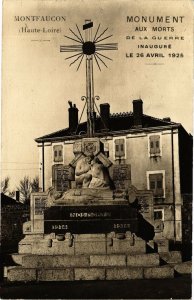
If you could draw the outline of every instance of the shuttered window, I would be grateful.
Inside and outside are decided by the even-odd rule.
[[[163,174],[161,173],[157,173],[159,174],[150,174],[149,177],[149,182],[150,190],[152,190],[154,195],[154,197],[163,197],[164,195],[163,178]]]
[[[56,145],[53,147],[54,155],[54,162],[62,162],[63,160],[63,146],[61,145]]]
[[[124,157],[125,155],[125,140],[123,139],[116,139],[115,142],[115,155],[116,159],[118,157]]]
[[[156,155],[156,156],[161,154],[160,147],[160,135],[153,135],[149,137],[150,155],[152,156]]]

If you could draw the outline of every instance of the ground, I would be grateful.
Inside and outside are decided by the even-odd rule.
[[[0,295],[1,299],[60,299],[132,299],[191,299],[191,276],[184,276],[171,279],[138,280],[122,281],[93,281],[61,282],[56,283],[52,282],[36,283],[11,283],[13,284],[3,283],[1,286],[1,293]]]

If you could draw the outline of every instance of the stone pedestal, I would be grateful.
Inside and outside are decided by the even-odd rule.
[[[147,233],[147,227],[152,233],[152,225],[148,222],[152,216],[152,212],[148,205],[149,193],[143,196],[143,192],[139,192],[144,209],[140,215],[132,200],[132,195],[134,200],[135,188],[128,198],[123,198],[127,193],[118,194],[108,189],[104,190],[72,189],[67,192],[64,197],[53,198],[43,193],[38,193],[32,196],[31,203],[31,221],[24,224],[24,231],[25,237],[20,242],[18,246],[18,253],[12,256],[15,266],[6,267],[4,274],[8,281],[62,281],[85,280],[119,280],[153,278],[170,278],[174,276],[174,270],[171,263],[180,260],[180,255],[176,254],[171,255],[168,251],[168,241],[150,241],[149,246],[158,245],[158,253],[146,253],[148,248],[146,240],[150,236],[146,235],[141,236],[142,232]],[[170,262],[170,265],[162,266],[161,259],[167,263]],[[152,252],[156,251],[154,247]]]

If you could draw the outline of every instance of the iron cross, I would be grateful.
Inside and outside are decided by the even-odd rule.
[[[107,66],[104,60],[113,60],[100,52],[102,51],[115,50],[119,49],[118,48],[118,44],[114,43],[98,44],[102,41],[108,39],[113,35],[109,35],[104,38],[104,34],[109,29],[107,28],[99,34],[100,27],[101,25],[99,24],[94,36],[93,38],[92,34],[93,22],[90,20],[85,20],[85,24],[83,26],[83,31],[85,31],[85,37],[84,39],[79,28],[76,23],[77,32],[75,33],[72,29],[68,28],[73,35],[73,37],[65,36],[65,37],[78,43],[78,44],[66,46],[60,46],[60,52],[78,52],[78,53],[70,56],[65,59],[74,59],[70,64],[70,66],[77,62],[78,62],[77,71],[79,70],[81,64],[85,55],[86,58],[86,97],[85,97],[87,105],[87,133],[88,137],[93,137],[95,134],[95,100],[94,91],[93,68],[93,58],[99,70],[101,71],[101,65]]]

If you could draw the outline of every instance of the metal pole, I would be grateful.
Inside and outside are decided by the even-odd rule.
[[[42,142],[42,189],[44,193],[45,189],[45,173],[44,175],[45,171],[45,163],[44,159],[45,161],[44,156],[44,142]]]
[[[86,55],[86,89],[87,109],[87,133],[89,137],[93,137],[94,136],[95,128],[94,109],[94,92],[93,73],[93,62],[92,55]],[[85,31],[85,42],[90,41],[91,41],[92,37],[91,38],[92,32],[91,28],[90,28]],[[91,22],[91,20],[86,20],[85,23]]]
[[[174,166],[174,143],[173,132],[173,128],[171,128],[171,144],[172,160],[172,184],[173,200],[173,204],[174,220],[174,239],[176,242],[176,205],[175,188],[175,182],[174,175],[175,177]]]

